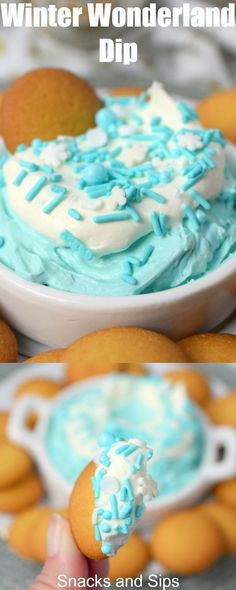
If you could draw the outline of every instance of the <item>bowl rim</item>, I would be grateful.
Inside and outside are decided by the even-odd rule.
[[[19,290],[41,301],[52,301],[65,308],[69,303],[72,308],[81,308],[85,307],[98,310],[105,312],[112,307],[116,310],[123,309],[134,309],[138,307],[146,308],[153,304],[164,305],[164,306],[181,301],[186,298],[199,295],[210,288],[214,288],[226,280],[236,276],[235,254],[232,254],[229,258],[218,267],[201,277],[179,286],[152,293],[121,296],[102,296],[73,293],[61,290],[31,282],[19,276],[12,270],[0,263],[0,272],[1,282],[4,281],[6,285],[14,285],[18,290],[16,296],[19,295]],[[109,302],[114,304],[108,307]]]

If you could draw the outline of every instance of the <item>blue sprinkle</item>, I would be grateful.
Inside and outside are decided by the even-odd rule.
[[[159,125],[161,122],[161,118],[156,116],[152,118],[151,122],[151,126],[159,126]]]
[[[208,210],[211,208],[211,204],[197,191],[193,190],[189,193],[191,197],[192,198],[200,205],[206,210]]]
[[[54,184],[52,184],[51,187],[52,192],[58,193],[62,194],[60,193],[66,194],[68,192],[66,188],[60,185]]]
[[[52,183],[56,183],[59,182],[63,180],[63,176],[60,174],[53,174],[50,176],[50,180]]]
[[[140,453],[137,458],[136,461],[136,465],[138,470],[140,470],[141,469],[144,458],[144,455]]]
[[[123,453],[125,457],[129,456],[130,455],[137,450],[138,446],[137,448],[137,445],[130,445],[132,444],[128,445],[128,449],[125,450],[124,453]]]
[[[126,479],[125,482],[125,484],[128,496],[131,501],[135,500],[134,499],[134,495],[131,483],[129,479]]]
[[[45,165],[42,166],[42,171],[48,174],[52,174],[54,171],[54,170],[51,166]]]
[[[27,148],[25,144],[20,144],[16,149],[17,152],[22,152],[26,151]]]
[[[75,209],[74,208],[70,208],[68,211],[68,214],[69,216],[77,221],[81,220],[82,218],[81,214]]]
[[[107,523],[103,523],[101,527],[103,532],[107,533],[111,532],[111,526]]]
[[[126,205],[125,209],[129,212],[130,216],[134,222],[138,223],[141,222],[141,218],[139,214],[136,210],[135,208],[130,205]]]
[[[66,196],[66,193],[64,192],[60,194],[53,199],[43,208],[43,212],[48,215],[56,209],[64,200]]]
[[[153,456],[153,450],[152,449],[148,449],[147,454],[146,452],[147,460],[150,460]]]
[[[125,261],[124,264],[124,274],[132,275],[133,273],[133,269],[132,265],[129,261]]]
[[[103,512],[103,515],[104,519],[109,520],[113,519],[112,518],[112,513],[109,511],[107,510]]]
[[[105,183],[109,180],[109,173],[107,169],[104,165],[98,163],[94,163],[87,166],[86,166],[82,173],[82,177],[85,182],[90,186]]]
[[[39,170],[41,168],[36,164],[31,162],[20,160],[19,163],[21,166],[26,168],[27,169],[31,172],[35,172]]]
[[[112,550],[112,545],[109,543],[104,543],[101,545],[101,549],[102,553],[103,553],[109,556],[111,554]]]
[[[159,217],[160,223],[161,228],[163,236],[165,236],[167,232],[167,226],[168,218],[166,214],[160,213]]]
[[[111,109],[107,108],[102,108],[96,113],[95,120],[98,126],[99,126],[103,129],[106,130],[112,125],[117,123],[117,118],[115,114]]]
[[[98,444],[101,448],[102,447],[110,448],[111,446],[115,441],[115,437],[112,433],[106,432],[102,433],[101,433],[98,438]]]
[[[134,277],[127,274],[122,274],[121,278],[123,282],[125,282],[131,285],[135,285],[134,286],[138,284],[138,282]]]
[[[140,518],[142,516],[143,512],[143,506],[141,505],[137,505],[135,509],[135,516],[136,518]]]
[[[67,230],[63,230],[60,235],[60,237],[67,245],[69,247],[74,251],[78,251],[82,258],[83,258],[87,261],[89,261],[93,258],[93,254],[92,251],[87,248],[82,242]]]
[[[100,533],[99,526],[97,525],[95,525],[95,537],[96,541],[100,541],[102,538]]]
[[[5,243],[5,239],[1,236],[0,237],[0,248],[2,248],[3,247]]]
[[[79,189],[83,189],[86,185],[85,181],[81,178],[77,184],[76,187]]]
[[[112,517],[115,519],[119,518],[118,517],[118,508],[117,499],[115,495],[113,494],[111,495],[110,496],[110,500],[112,513]]]
[[[131,264],[135,266],[139,266],[137,267],[141,266],[141,262],[138,258],[133,256],[129,256],[128,261]]]
[[[151,246],[147,246],[147,247],[142,258],[142,265],[145,265],[149,259],[152,254],[154,250],[154,246],[150,245]]]
[[[29,173],[25,170],[21,170],[20,172],[14,180],[13,183],[16,186],[20,186],[21,184],[28,174]]]
[[[158,203],[165,204],[166,202],[166,198],[159,194],[155,192],[145,188],[142,188],[141,191],[141,196],[150,198],[158,202]]]
[[[111,222],[122,221],[130,219],[130,215],[128,213],[122,212],[120,213],[118,213],[103,215],[94,216],[92,220],[96,223],[106,223]]]
[[[132,121],[139,126],[143,125],[143,120],[137,113],[133,112],[131,116]]]
[[[195,120],[198,119],[198,114],[189,106],[182,102],[177,102],[176,105],[181,113],[182,117],[182,122],[185,124]]]
[[[188,205],[184,204],[181,207],[183,211],[188,218],[192,226],[193,230],[198,231],[199,227],[199,222],[194,212]]]
[[[150,217],[152,224],[154,233],[159,237],[159,236],[163,236],[163,232],[161,227],[159,215],[154,211],[152,213],[151,211]]]
[[[127,491],[125,487],[122,487],[120,491],[120,499],[123,503],[126,499],[127,495]]]
[[[104,512],[104,510],[100,508],[100,509],[97,510],[97,514],[100,516],[103,516]]]
[[[40,148],[43,147],[44,143],[41,139],[37,138],[35,138],[32,142],[32,147],[36,148]]]
[[[126,504],[120,511],[120,518],[125,518],[129,516],[130,516],[130,515],[132,511],[132,505],[130,503],[126,503]]]
[[[204,176],[204,175],[203,171],[202,173],[198,174],[199,175],[195,177],[190,179],[181,187],[183,191],[187,191],[200,181]]]
[[[47,183],[47,177],[43,176],[42,176],[30,190],[25,197],[28,202],[30,202],[38,195],[41,190]]]
[[[129,448],[129,444],[126,444],[120,447],[117,448],[119,449],[116,449],[116,454],[124,454],[125,451]]]

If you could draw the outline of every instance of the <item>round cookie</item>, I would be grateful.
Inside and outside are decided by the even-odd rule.
[[[6,438],[6,431],[9,415],[9,413],[7,412],[1,411],[0,414],[0,442],[4,439]]]
[[[25,361],[25,364],[29,364],[46,363],[44,364],[51,363],[60,363],[61,361],[61,356],[63,352],[63,349],[52,349],[54,350],[49,350],[45,352],[39,353],[30,358]]]
[[[3,320],[0,320],[0,363],[13,363],[17,362],[17,345],[15,336],[12,331]]]
[[[117,554],[109,559],[109,570],[108,575],[111,580],[115,580],[119,577],[125,578],[130,577],[134,578],[143,572],[143,571],[149,562],[150,558],[150,552],[147,543],[135,532],[128,540],[126,544],[118,550]]]
[[[145,87],[119,87],[117,88],[111,89],[109,93],[112,96],[121,96],[119,97],[126,96],[133,96],[137,97],[138,96],[143,92],[145,92]]]
[[[97,364],[93,363],[83,363],[82,365],[77,362],[72,363],[68,364],[66,370],[66,379],[67,383],[71,383],[95,376],[106,374],[114,372],[127,372],[133,374],[139,375],[143,375],[147,373],[146,368],[140,365],[132,363],[128,364],[116,363],[101,363]]]
[[[76,362],[84,363],[91,362],[99,363],[110,362],[133,363],[156,362],[188,362],[187,355],[179,347],[179,346],[166,337],[151,331],[139,328],[131,327],[115,327],[105,329],[90,333],[81,338],[64,351],[61,357],[61,362],[67,363]]]
[[[225,538],[227,550],[229,554],[236,552],[236,510],[219,502],[215,501],[211,501],[206,503],[199,506],[199,508],[202,512],[208,516],[219,526],[222,531]]]
[[[75,485],[70,499],[69,510],[69,521],[74,539],[78,547],[84,555],[91,559],[100,560],[105,558],[105,556],[101,550],[101,543],[95,539],[94,530],[92,523],[92,517],[95,507],[95,499],[92,486],[92,477],[94,477],[96,466],[94,462],[90,462],[80,475]]]
[[[214,398],[209,401],[206,406],[206,411],[209,417],[214,424],[219,425],[232,426],[230,427],[236,428],[236,391],[228,393],[226,396],[219,398]]]
[[[227,139],[236,144],[236,113],[235,109],[236,97],[236,88],[230,88],[232,89],[221,90],[207,97],[200,102],[197,107],[202,125],[207,128],[217,128],[222,131]]]
[[[207,516],[196,510],[184,510],[165,517],[155,527],[152,535],[151,544],[151,550],[153,558],[161,563],[168,571],[181,575],[191,575],[199,573],[213,565],[225,552],[225,541],[221,529]]]
[[[215,486],[213,490],[213,493],[219,501],[229,506],[230,506],[236,510],[236,478],[234,478],[220,483]]]
[[[3,137],[9,150],[13,153],[19,145],[24,144],[29,146],[34,138],[39,138],[45,141],[56,139],[59,135],[72,136],[77,136],[94,126],[95,113],[101,106],[101,102],[89,84],[82,79],[70,72],[62,69],[52,68],[42,68],[25,74],[17,79],[4,94],[1,110],[1,129]]]
[[[29,539],[30,540],[32,555],[33,559],[39,562],[44,562],[46,558],[47,543],[47,539],[48,527],[51,516],[55,513],[59,514],[65,518],[67,518],[67,509],[57,509],[50,508],[42,510],[40,516],[31,528]]]
[[[181,348],[188,356],[192,362],[213,362],[211,363],[223,362],[227,363],[236,362],[236,335],[226,334],[217,334],[210,333],[204,334],[196,335],[183,339],[178,343]]]
[[[36,395],[48,398],[54,397],[62,388],[63,384],[54,380],[46,378],[44,379],[39,377],[39,378],[32,379],[22,382],[18,387],[15,392],[15,399],[27,395]]]
[[[101,451],[96,458],[96,462],[90,462],[78,477],[71,495],[69,506],[69,520],[74,539],[81,552],[88,558],[99,560],[109,557],[113,557],[120,548],[125,544],[137,525],[145,509],[145,503],[157,496],[157,488],[156,484],[148,473],[148,463],[152,456],[152,450],[148,448],[145,442],[135,438],[125,440],[117,436],[115,432],[104,432],[99,435],[98,442]]]
[[[33,473],[26,478],[19,482],[13,486],[0,490],[0,512],[7,513],[16,513],[26,509],[32,506],[38,502],[43,496],[43,486],[41,481],[37,474]]]
[[[8,532],[7,540],[12,550],[18,555],[23,558],[30,559],[34,558],[32,549],[32,545],[31,541],[32,533],[38,520],[41,519],[45,509],[41,507],[36,507],[19,513],[13,521]]]
[[[17,515],[10,527],[7,540],[12,550],[23,558],[35,560],[41,562],[45,561],[46,557],[46,549],[48,525],[50,518],[55,512],[60,514],[65,517],[67,513],[66,509],[54,509],[50,507],[39,506],[22,512]]]
[[[166,378],[173,383],[180,382],[184,382],[187,388],[187,392],[189,396],[193,401],[201,406],[205,405],[209,399],[210,395],[210,389],[209,384],[207,378],[197,371],[188,369],[184,370],[171,371],[165,374]]]
[[[28,453],[18,447],[7,440],[2,440],[0,444],[0,490],[13,486],[22,480],[29,475],[32,470],[32,461]]]

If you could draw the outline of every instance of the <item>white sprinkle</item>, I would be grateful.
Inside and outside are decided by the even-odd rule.
[[[125,191],[121,188],[117,186],[112,189],[111,195],[108,201],[107,202],[107,210],[109,205],[109,210],[113,211],[119,206],[123,206],[126,204],[127,200],[125,195]]]
[[[103,477],[103,479],[101,481],[100,486],[103,492],[109,494],[114,494],[118,492],[120,488],[120,485],[118,480],[114,477],[110,477],[106,476],[108,477]]]
[[[40,157],[43,161],[46,164],[55,168],[59,167],[61,164],[65,162],[69,154],[65,143],[49,143],[42,151],[40,155]]]
[[[203,143],[201,139],[198,135],[190,133],[185,133],[187,134],[181,134],[178,139],[178,144],[179,142],[180,147],[188,149],[190,151],[195,151],[196,149],[200,149],[203,147]]]
[[[107,142],[108,137],[104,130],[98,127],[89,130],[86,135],[86,138],[89,143],[95,147],[100,147],[104,146]]]
[[[136,132],[136,128],[130,125],[121,125],[119,129],[119,135],[122,137],[126,137],[130,136],[134,133]]]

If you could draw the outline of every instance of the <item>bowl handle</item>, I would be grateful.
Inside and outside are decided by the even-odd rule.
[[[44,431],[47,415],[48,417],[49,406],[49,402],[38,396],[28,395],[14,402],[8,423],[7,434],[9,436],[10,440],[24,448],[31,453],[37,448],[41,440],[41,436]],[[32,412],[37,413],[37,422],[33,430],[27,424],[27,420]]]
[[[229,427],[216,427],[211,429],[212,452],[209,464],[207,467],[207,478],[209,482],[214,483],[235,477],[236,473],[236,430]],[[222,457],[218,455],[222,452]]]

